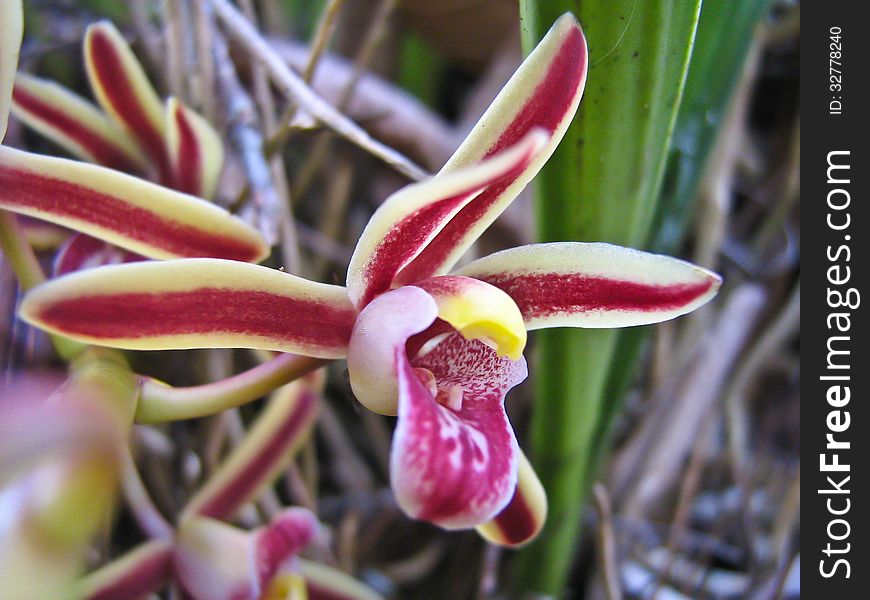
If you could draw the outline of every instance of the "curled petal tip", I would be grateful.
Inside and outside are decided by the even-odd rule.
[[[477,527],[478,533],[491,543],[503,546],[516,548],[526,545],[535,539],[542,529],[546,521],[547,509],[547,500],[544,488],[525,455],[521,451],[519,463],[517,486],[509,503],[494,519]]]

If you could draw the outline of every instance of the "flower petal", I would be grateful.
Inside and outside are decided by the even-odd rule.
[[[349,292],[356,306],[362,307],[379,294],[388,290],[398,272],[415,258],[455,215],[479,194],[505,180],[512,180],[525,170],[548,140],[547,132],[540,129],[533,129],[512,147],[474,166],[436,177],[425,182],[406,186],[386,200],[372,217],[358,242],[349,266],[347,280]]]
[[[171,171],[164,141],[166,122],[163,104],[146,76],[142,67],[118,30],[109,21],[102,21],[87,27],[84,43],[85,64],[93,92],[101,106],[111,118],[133,136],[157,168],[159,180],[164,183],[171,183]]]
[[[504,408],[504,395],[527,376],[525,359],[514,361],[500,356],[480,341],[469,341],[454,332],[409,362],[403,352],[397,351],[396,361],[399,368],[399,393],[398,422],[393,438],[390,463],[391,483],[399,506],[411,517],[432,522],[447,529],[469,528],[493,519],[510,501],[517,482],[518,445]]]
[[[417,287],[407,286],[380,296],[365,307],[356,320],[348,347],[347,360],[350,383],[356,398],[369,409],[382,414],[395,415],[398,407],[398,368],[396,354],[404,351],[408,338],[427,329],[437,319],[438,307],[431,295]]]
[[[182,522],[176,537],[176,549],[174,555],[174,570],[185,591],[196,600],[258,600],[280,566],[309,543],[319,526],[313,514],[306,509],[292,508],[282,512],[266,527],[247,532],[217,520],[205,517],[193,517]]]
[[[163,262],[145,262],[107,267],[80,272],[47,282],[31,291],[22,303],[21,316],[29,322],[49,331],[94,344],[131,349],[171,349],[233,347],[258,348],[291,352],[324,358],[344,357],[356,313],[343,288],[309,281],[272,269],[239,262],[214,259],[189,259]]]
[[[12,110],[16,117],[29,126],[79,158],[128,173],[145,173],[148,168],[148,161],[135,143],[94,105],[56,83],[19,73],[15,80],[12,102]]]
[[[518,481],[513,496],[508,504],[494,519],[477,527],[478,533],[491,543],[511,547],[519,547],[533,540],[541,530],[546,520],[547,508],[547,500],[544,488],[524,454],[520,452],[519,458]]]
[[[339,570],[325,565],[302,559],[298,559],[296,567],[305,579],[308,596],[308,600],[383,600],[382,596],[352,577]]]
[[[66,226],[151,258],[166,258],[207,256],[256,262],[268,255],[269,249],[263,239],[254,229],[213,204],[110,169],[66,159],[36,155],[0,146],[0,208],[28,215]]]
[[[205,119],[173,97],[167,101],[167,140],[168,152],[174,175],[174,188],[193,195],[209,198],[214,197],[224,158],[224,151],[222,142],[218,134]]]
[[[87,235],[78,233],[71,236],[59,249],[54,259],[53,273],[55,277],[81,270],[102,266],[142,261],[144,257],[125,250]]]
[[[459,270],[461,274],[483,280],[503,290],[513,298],[523,315],[528,329],[565,326],[593,328],[623,327],[661,322],[695,310],[714,297],[722,280],[716,274],[681,260],[603,243],[564,242],[531,245],[502,251],[478,260]]]
[[[501,290],[480,280],[461,276],[441,276],[428,279],[415,284],[430,294],[438,305],[438,317],[449,324],[467,339],[479,339],[494,349],[499,356],[507,355],[513,360],[519,360],[526,345],[527,336],[523,318],[518,308],[511,298]]]
[[[0,13],[3,17],[0,23],[0,142],[5,137],[14,78],[17,67],[23,32],[23,13],[21,0],[0,0]]]
[[[315,421],[319,407],[322,382],[320,377],[311,375],[284,386],[272,394],[268,407],[263,411],[244,439],[185,507],[184,515],[199,515],[220,518],[231,518],[239,507],[276,476],[292,459],[296,451],[307,438]]]
[[[111,565],[100,569],[77,582],[72,597],[93,600],[126,600],[132,598],[143,598],[158,591],[171,576],[173,541],[165,539],[154,539],[144,543],[120,557],[113,560]]]
[[[463,253],[498,216],[536,174],[556,148],[575,113],[585,85],[587,66],[587,52],[585,39],[578,23],[572,15],[566,14],[558,19],[546,36],[526,59],[437,177],[478,162],[515,144],[534,128],[542,128],[550,135],[546,145],[522,172],[488,188],[460,210],[415,259],[402,270],[397,279],[398,284],[407,284],[449,271]]]

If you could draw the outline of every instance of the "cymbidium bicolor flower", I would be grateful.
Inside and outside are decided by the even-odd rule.
[[[162,102],[121,34],[110,22],[101,22],[88,27],[83,48],[88,79],[99,106],[50,81],[23,74],[15,75],[10,107],[17,118],[84,162],[37,155],[0,146],[0,208],[45,220],[81,232],[71,237],[58,254],[54,272],[62,274],[88,267],[152,258],[211,257],[258,262],[268,255],[268,247],[257,232],[223,210],[201,199],[214,196],[223,162],[223,146],[219,136],[203,118],[175,98]],[[2,65],[8,87],[14,74],[15,63]]]
[[[266,526],[250,531],[242,530],[219,520],[200,516],[188,518],[181,524],[176,534],[171,559],[171,571],[188,596],[194,600],[281,600],[297,598],[321,599],[376,600],[380,597],[364,585],[334,569],[318,566],[295,556],[316,536],[320,526],[312,512],[301,508],[289,508],[280,513]]]
[[[540,484],[520,451],[503,405],[506,393],[527,376],[523,353],[528,329],[559,326],[618,327],[663,321],[693,310],[717,293],[718,276],[682,261],[603,244],[569,243],[538,244],[502,251],[452,271],[460,257],[527,184],[553,152],[579,105],[586,76],[586,43],[575,18],[565,14],[529,56],[442,171],[428,181],[407,186],[388,199],[373,216],[358,243],[349,267],[346,287],[322,284],[247,263],[212,259],[193,259],[106,267],[64,277],[34,290],[24,301],[21,316],[44,329],[87,342],[132,349],[252,347],[330,358],[347,358],[351,386],[361,402],[374,411],[399,416],[392,444],[390,477],[399,505],[408,515],[451,529],[477,527],[489,540],[512,546],[534,537],[543,522],[546,502]]]

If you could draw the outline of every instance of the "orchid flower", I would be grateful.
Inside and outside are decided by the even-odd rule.
[[[115,560],[76,582],[74,597],[105,600],[144,597],[160,590],[170,580],[176,582],[192,600],[298,600],[376,600],[381,597],[364,584],[335,568],[306,561],[296,555],[314,538],[326,542],[329,536],[309,510],[291,507],[273,516],[265,526],[251,531],[242,530],[226,522],[257,497],[293,459],[296,450],[309,436],[316,418],[325,377],[321,371],[300,378],[275,390],[241,441],[186,503],[174,526],[163,518],[152,504],[146,491],[130,493],[131,487],[141,486],[132,461],[125,461],[123,476],[127,499],[136,522],[149,539]]]
[[[141,260],[201,256],[258,262],[268,255],[270,249],[257,232],[222,209],[199,198],[211,198],[216,191],[224,156],[222,140],[207,121],[174,97],[162,102],[120,32],[107,20],[89,26],[83,43],[87,77],[99,106],[50,81],[23,74],[15,75],[10,108],[16,117],[86,163],[37,155],[0,146],[0,207],[80,231],[66,242],[55,260],[55,274],[62,274],[88,267]],[[3,73],[8,80],[14,72],[14,63]],[[138,177],[154,180],[158,186]]]
[[[55,387],[49,379],[23,378],[0,388],[0,598],[55,598],[58,590],[67,589],[84,564],[86,553],[94,535],[101,529],[112,510],[119,467],[118,454],[122,443],[124,427],[106,401],[106,390],[95,386],[85,378],[66,386],[62,401],[51,395]]]
[[[547,507],[543,488],[520,450],[503,406],[506,393],[528,375],[523,353],[528,330],[546,327],[621,327],[663,321],[690,312],[716,295],[719,276],[683,261],[605,244],[570,242],[532,245],[498,252],[451,271],[461,256],[535,175],[559,143],[578,106],[585,82],[587,59],[585,39],[573,15],[563,15],[520,67],[451,159],[434,178],[400,189],[376,211],[359,240],[349,266],[346,287],[318,283],[253,264],[216,259],[191,259],[112,266],[66,276],[34,289],[22,302],[21,317],[43,329],[90,343],[130,349],[180,349],[206,347],[260,348],[324,358],[347,358],[351,386],[360,403],[377,412],[398,417],[391,450],[390,480],[399,505],[410,517],[426,520],[449,530],[476,527],[487,539],[506,546],[527,543],[541,528]]]

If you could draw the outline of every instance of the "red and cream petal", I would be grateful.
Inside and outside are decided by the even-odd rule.
[[[224,461],[208,481],[187,504],[182,517],[196,515],[228,519],[232,518],[240,507],[277,476],[292,461],[296,451],[309,436],[318,413],[324,377],[311,374],[280,388],[271,394],[268,406],[260,415],[243,440]]]
[[[53,269],[53,275],[56,277],[82,270],[103,266],[138,262],[146,259],[140,255],[135,254],[103,241],[84,234],[77,233],[68,238],[64,244],[60,247],[55,257]]]
[[[556,148],[575,113],[584,89],[587,69],[587,51],[585,39],[578,23],[572,15],[564,14],[555,24],[506,85],[460,147],[436,177],[477,163],[515,144],[535,128],[541,128],[548,133],[547,143],[523,171],[490,187],[461,209],[416,258],[400,272],[396,283],[407,284],[449,271],[463,253],[497,217],[537,173]]]
[[[257,600],[261,598],[278,569],[309,543],[317,531],[319,524],[311,511],[299,508],[291,508],[282,512],[266,527],[248,532],[209,517],[193,517],[182,522],[178,530],[173,561],[175,575],[186,593],[196,600]]]
[[[399,506],[411,517],[431,522],[447,529],[471,528],[493,519],[510,501],[517,483],[518,449],[516,438],[505,412],[504,399],[507,392],[527,377],[525,359],[514,361],[497,355],[493,350],[478,340],[467,340],[454,332],[427,348],[410,362],[402,351],[396,352],[399,380],[398,422],[393,438],[390,463],[391,483]]]
[[[478,533],[491,543],[503,546],[518,547],[529,543],[538,535],[546,521],[547,509],[547,500],[544,488],[525,455],[520,451],[517,486],[509,503],[494,519],[477,527]]]
[[[224,159],[223,143],[214,128],[202,117],[174,98],[167,100],[167,149],[174,176],[174,188],[190,194],[207,198],[214,198]]]
[[[370,588],[340,570],[300,558],[295,565],[295,570],[304,578],[308,600],[383,600],[382,596]]]
[[[506,180],[513,180],[521,174],[536,157],[549,138],[545,130],[533,129],[512,147],[470,167],[435,177],[425,182],[406,186],[386,200],[372,217],[358,242],[350,262],[347,279],[349,293],[355,304],[361,308],[379,294],[389,290],[395,277],[403,267],[410,263],[459,211],[478,195]]]
[[[74,229],[150,258],[211,257],[257,262],[269,254],[269,248],[257,231],[220,208],[206,201],[107,168],[71,160],[37,155],[0,146],[0,208],[31,216]]]
[[[23,13],[21,0],[0,0],[0,42],[0,143],[5,136],[15,73],[17,69],[19,53],[23,34]]]
[[[170,184],[172,175],[165,144],[166,119],[163,104],[146,76],[142,67],[119,31],[107,20],[88,26],[84,42],[85,65],[94,95],[107,114],[126,131],[130,133],[155,166],[161,183]]]
[[[506,250],[480,259],[459,270],[460,274],[485,281],[505,291],[517,304],[529,329],[560,327],[610,328],[649,324],[668,320],[692,311],[706,303],[717,293],[721,280],[715,273],[681,260],[603,243],[564,242],[530,245]]]
[[[427,329],[437,319],[438,307],[432,296],[418,287],[406,286],[380,296],[366,306],[359,315],[354,326],[347,352],[347,360],[350,383],[356,398],[370,410],[387,415],[396,415],[398,408],[398,366],[395,353],[405,351],[406,342],[410,337]]]
[[[148,161],[134,142],[93,104],[56,83],[23,74],[17,74],[12,99],[12,112],[20,120],[78,158],[128,173],[145,173],[148,169]]]
[[[30,292],[22,303],[21,316],[29,322],[51,332],[93,344],[138,350],[231,347],[277,350],[324,358],[344,357],[356,314],[342,287],[316,283],[268,268],[240,262],[215,259],[188,259],[162,262],[151,261],[106,267],[72,274],[43,284]]]

